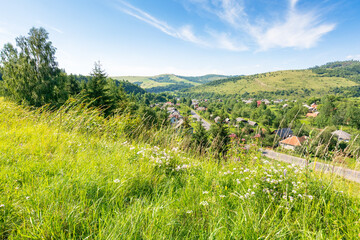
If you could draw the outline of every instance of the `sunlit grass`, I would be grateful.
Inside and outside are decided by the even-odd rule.
[[[157,135],[146,135],[144,128],[136,129],[136,120],[133,126],[125,116],[103,120],[98,111],[74,105],[55,112],[43,111],[32,112],[0,99],[0,239],[182,239],[298,239],[356,239],[360,231],[360,210],[357,195],[352,193],[359,190],[358,185],[300,168],[261,159],[258,151],[243,152],[237,156],[240,161],[224,160],[220,162],[210,157],[195,157],[191,149],[186,154],[181,148],[184,144],[176,134],[165,128]],[[131,136],[129,131],[135,131],[138,137]]]

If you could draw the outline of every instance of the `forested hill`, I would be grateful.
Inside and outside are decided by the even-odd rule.
[[[183,93],[191,94],[212,95],[216,94],[220,95],[235,94],[247,96],[252,95],[262,96],[277,95],[300,95],[304,96],[317,95],[334,91],[349,91],[360,86],[360,61],[346,61],[329,63],[322,66],[317,66],[309,69],[301,70],[291,70],[271,72],[246,76],[240,76],[217,80],[198,86],[183,90]]]
[[[220,79],[225,79],[229,77],[229,76],[211,74],[202,76],[183,76],[171,74],[161,74],[163,75],[151,76],[116,76],[111,78],[119,80],[124,80],[134,84],[138,85],[144,89],[149,92],[158,93],[168,91],[174,91],[192,87],[211,82],[212,81]]]

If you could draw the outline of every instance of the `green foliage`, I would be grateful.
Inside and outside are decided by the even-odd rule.
[[[22,102],[29,105],[36,106],[41,106],[50,103],[56,103],[61,94],[61,88],[63,83],[60,77],[60,71],[57,63],[55,60],[55,54],[56,50],[48,39],[48,34],[44,28],[31,28],[28,37],[23,37],[23,36],[16,38],[16,44],[18,49],[11,45],[10,43],[6,44],[1,52],[1,63],[3,67],[2,74],[3,72],[4,87],[7,93],[10,97],[18,102]]]

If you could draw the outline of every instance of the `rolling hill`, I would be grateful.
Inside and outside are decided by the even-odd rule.
[[[322,93],[327,92],[333,89],[353,87],[360,86],[360,62],[356,61],[348,61],[344,62],[337,62],[315,67],[310,69],[302,70],[291,70],[271,72],[246,76],[235,77],[213,81],[203,85],[193,87],[183,91],[187,93],[195,93],[202,94],[206,93],[223,95],[230,94],[255,94],[267,92],[268,93],[277,93],[285,91],[295,93],[302,91],[303,92]]]
[[[182,76],[171,74],[161,74],[163,75],[151,76],[116,76],[111,78],[121,80],[126,80],[130,82],[138,85],[149,92],[156,92],[173,91],[191,87],[198,86],[202,84],[208,83],[215,80],[224,79],[228,78],[228,76],[219,75],[211,74],[203,76],[193,77]]]

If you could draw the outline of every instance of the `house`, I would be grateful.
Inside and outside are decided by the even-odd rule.
[[[171,102],[166,102],[165,105],[168,105],[173,106],[175,104]]]
[[[263,102],[267,105],[269,105],[271,102],[267,99],[263,99],[262,102]]]
[[[338,137],[338,141],[350,142],[349,141],[351,140],[351,136],[350,134],[346,132],[341,130],[337,130],[337,131],[332,132],[332,134]]]
[[[289,137],[293,135],[293,131],[289,128],[282,128],[284,129],[275,130],[274,133],[278,135],[281,139],[284,139]]]
[[[221,119],[220,115],[219,117],[218,115],[216,118],[215,116],[215,120],[214,118],[215,123],[219,123]]]
[[[306,140],[306,136],[300,137],[295,136],[291,136],[291,137],[285,139],[279,142],[279,144],[282,148],[291,150],[295,150],[296,147],[301,147],[302,145]]]
[[[258,125],[256,122],[252,121],[250,121],[249,119],[248,124],[255,127],[255,126],[259,126]]]
[[[240,118],[236,118],[236,121],[239,122],[247,123],[248,121],[244,119],[239,117]]]
[[[313,117],[314,118],[318,116],[319,112],[316,112],[312,113],[308,113],[307,112],[306,117]]]
[[[317,109],[317,106],[319,106],[315,103],[314,102],[311,106],[312,108]]]
[[[206,111],[208,109],[205,107],[199,107],[195,110],[202,111]]]

